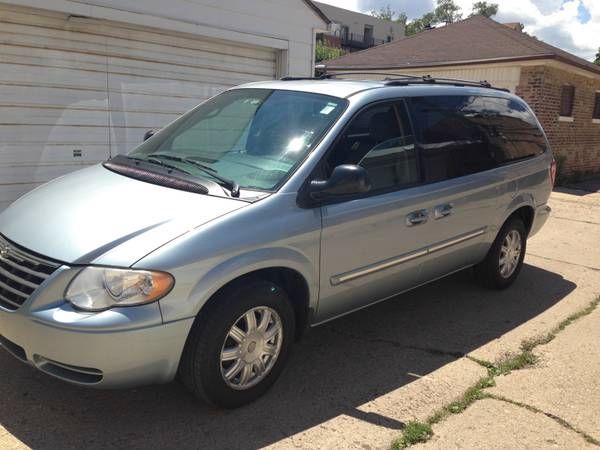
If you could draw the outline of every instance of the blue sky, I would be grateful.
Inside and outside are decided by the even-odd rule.
[[[600,0],[491,0],[491,2],[499,4],[499,14],[494,18],[500,22],[522,22],[525,26],[525,31],[547,42],[588,60],[593,60],[600,45]],[[410,19],[418,17],[434,8],[435,0],[320,0],[322,2],[357,11],[365,12],[389,5],[395,11],[400,12],[405,11]],[[461,7],[466,17],[472,9],[473,0],[454,0]]]

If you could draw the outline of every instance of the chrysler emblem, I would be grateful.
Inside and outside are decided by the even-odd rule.
[[[9,248],[8,245],[0,243],[0,258],[4,258],[8,257],[9,252]]]

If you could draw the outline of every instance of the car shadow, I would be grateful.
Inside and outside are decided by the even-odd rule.
[[[0,425],[26,445],[35,448],[101,448],[118,447],[141,448],[258,448],[303,431],[341,414],[400,430],[404,424],[391,418],[359,410],[358,406],[405,385],[416,379],[409,374],[426,375],[519,326],[561,301],[576,285],[557,274],[526,264],[517,282],[506,291],[487,291],[474,284],[470,270],[459,273],[388,301],[313,329],[298,343],[281,378],[265,397],[248,406],[233,411],[215,410],[192,398],[179,383],[120,391],[95,391],[68,385],[40,373],[14,359],[5,352],[0,352]]]

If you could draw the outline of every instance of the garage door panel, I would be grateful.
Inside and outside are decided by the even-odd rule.
[[[178,66],[186,66],[194,68],[201,68],[235,72],[271,78],[275,70],[275,61],[262,61],[239,57],[227,57],[219,54],[209,53],[203,53],[191,55],[172,52],[168,53],[168,49],[164,49],[166,53],[144,49],[120,48],[110,47],[110,56],[125,59],[129,59],[172,64]]]
[[[17,106],[33,106],[74,107],[94,109],[102,109],[106,110],[108,106],[106,91],[98,90],[67,89],[25,86],[11,85],[0,85],[0,105]]]
[[[131,94],[123,92],[113,91],[109,92],[109,100],[111,111],[159,111],[171,113],[185,112],[199,103],[211,93],[215,91],[212,87],[201,88],[201,92],[191,93],[189,97],[176,97],[157,95]]]
[[[92,163],[105,160],[109,157],[109,146],[105,144],[73,144],[75,143],[63,144],[40,143],[28,142],[30,143],[8,144],[0,146],[0,159],[3,161],[1,166],[32,165],[51,163],[59,164],[66,163]],[[77,155],[81,154],[81,156],[74,156],[74,150]]]
[[[157,94],[165,96],[180,97],[190,97],[190,93],[195,96],[199,91],[208,95],[212,92],[225,90],[231,87],[231,85],[217,82],[210,85],[210,89],[206,89],[206,83],[154,78],[141,76],[114,74],[109,74],[109,89],[113,91],[131,94],[139,94],[148,95]]]
[[[0,83],[10,84],[34,85],[48,87],[60,87],[96,90],[102,90],[106,88],[106,73],[51,67],[34,67],[23,64],[9,64],[0,62]]]
[[[69,31],[51,29],[3,23],[0,33],[0,44],[17,45],[38,48],[51,48],[66,51],[71,51],[104,55],[106,54],[106,45],[104,39],[91,35]]]
[[[188,81],[209,84],[216,82],[232,86],[254,81],[260,81],[271,77],[266,77],[262,75],[234,72],[228,72],[221,69],[217,69],[169,64],[152,61],[146,61],[131,59],[108,57],[108,63],[109,69],[111,74],[118,74],[138,76],[146,76],[159,79]]]
[[[0,125],[8,125],[12,124],[27,125],[83,125],[96,126],[107,123],[107,112],[105,108],[96,110],[84,109],[52,108],[4,106],[0,108]]]
[[[145,130],[154,129],[160,129],[182,115],[178,113],[174,114],[164,113],[153,113],[112,111],[110,114],[112,125],[121,124],[125,124],[129,127],[134,128],[141,128]]]
[[[26,143],[96,143],[100,144],[106,142],[108,130],[105,126],[72,126],[54,125],[50,126],[40,125],[0,125],[0,131],[1,141],[3,144]]]
[[[91,19],[71,17],[68,22],[69,31],[82,33],[86,35],[117,38],[145,43],[167,44],[172,47],[178,47],[204,51],[262,59],[272,58],[272,50],[270,49],[210,39],[200,39],[196,36],[173,33],[166,30],[156,30],[150,31],[139,26],[114,23],[108,24],[104,21],[98,21]],[[0,21],[21,26],[26,25],[64,31],[65,25],[64,15],[39,10],[34,13],[29,10],[19,9],[19,7],[3,6],[0,12]]]
[[[253,58],[246,55],[231,55],[226,53],[226,47],[222,48],[220,52],[211,52],[143,42],[131,41],[77,32],[12,24],[3,24],[0,34],[0,44],[15,45],[38,48],[52,48],[66,51],[97,54],[168,63],[198,67],[209,67],[260,75],[269,76],[273,73],[275,66],[275,59],[272,53],[265,58]]]
[[[6,63],[23,64],[30,66],[49,67],[72,69],[77,69],[105,73],[107,63],[105,55],[98,55],[41,48],[25,47],[17,45],[0,45],[0,60]]]

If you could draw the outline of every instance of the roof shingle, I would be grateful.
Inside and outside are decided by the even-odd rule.
[[[401,69],[450,65],[456,65],[502,61],[537,59],[556,59],[583,69],[600,74],[599,66],[521,32],[482,16],[474,16],[467,19],[442,27],[424,31],[408,37],[362,51],[347,54],[339,58],[324,62],[327,68],[332,70],[379,69]]]

